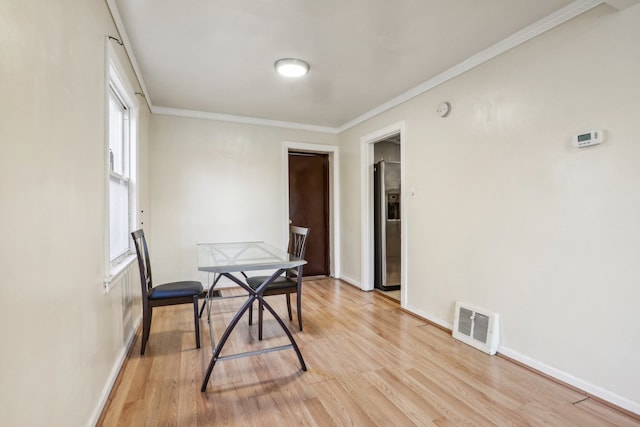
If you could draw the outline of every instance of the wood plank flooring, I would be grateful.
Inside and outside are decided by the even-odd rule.
[[[398,304],[374,292],[363,292],[339,280],[326,279],[304,282],[303,305],[304,332],[298,331],[296,320],[288,323],[306,361],[308,372],[302,372],[294,351],[288,350],[216,363],[206,393],[200,393],[200,386],[212,352],[206,319],[201,319],[202,349],[195,349],[191,308],[187,305],[164,307],[155,310],[151,333],[145,356],[139,356],[139,339],[128,359],[101,419],[102,426],[478,426],[640,426],[639,421],[500,357],[490,356],[454,340],[448,333],[400,310]],[[269,313],[265,312],[264,341],[257,341],[257,325],[248,326],[246,314],[230,338],[223,354],[242,352],[262,347],[287,344],[286,338]],[[213,323],[217,339],[244,299],[216,301]],[[286,320],[285,296],[272,296],[268,300]],[[226,294],[240,292],[230,289]]]

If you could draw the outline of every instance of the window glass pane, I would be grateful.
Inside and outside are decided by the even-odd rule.
[[[129,220],[128,203],[129,197],[128,182],[114,177],[110,177],[109,187],[110,203],[110,258],[112,261],[119,256],[127,252],[129,243]]]
[[[115,172],[121,175],[125,175],[125,161],[126,157],[125,146],[125,108],[115,94],[110,91],[109,104],[109,155],[110,169]]]

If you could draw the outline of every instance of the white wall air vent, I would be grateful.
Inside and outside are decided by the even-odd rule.
[[[453,337],[493,356],[497,351],[499,340],[499,317],[497,313],[493,313],[465,303],[457,302],[455,308],[455,313],[453,331]]]

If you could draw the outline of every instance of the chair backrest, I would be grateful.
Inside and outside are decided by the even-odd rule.
[[[144,300],[145,302],[152,287],[152,277],[148,249],[143,229],[139,229],[131,233],[135,246],[141,279],[142,295],[143,302]]]
[[[290,236],[288,252],[300,258],[304,258],[305,253],[306,249],[307,239],[310,229],[298,226],[290,225]],[[302,275],[302,265],[298,269],[298,276],[301,277]]]

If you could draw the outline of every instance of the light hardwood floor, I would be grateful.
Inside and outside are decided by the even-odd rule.
[[[375,292],[363,292],[337,279],[304,282],[303,310],[304,332],[297,331],[296,320],[289,323],[309,369],[303,373],[293,350],[267,353],[259,356],[222,361],[216,365],[206,392],[200,393],[200,385],[211,354],[206,319],[202,320],[202,349],[195,349],[191,308],[187,305],[155,309],[151,333],[145,356],[139,356],[139,341],[133,348],[101,419],[103,426],[307,426],[454,426],[467,425],[492,426],[640,426],[640,421],[612,409],[576,391],[556,383],[500,357],[487,355],[455,340],[446,332],[402,311],[397,303]],[[249,327],[245,314],[225,348],[225,354],[287,343],[273,318],[265,311],[264,342],[257,343],[257,324]],[[241,303],[242,299],[217,301],[213,321],[218,337]],[[274,296],[269,299],[286,320],[284,296]]]

